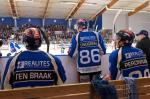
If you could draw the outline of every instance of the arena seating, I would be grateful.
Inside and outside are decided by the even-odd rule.
[[[0,24],[0,39],[3,39],[3,43],[6,43],[8,38],[13,34],[13,31],[12,26],[6,25],[4,25]]]
[[[79,84],[74,84],[64,85],[52,86],[46,87],[30,88],[26,88],[10,90],[6,90],[0,91],[0,99],[100,99],[99,97],[94,94],[95,93],[91,91],[91,87],[90,83],[83,83]],[[150,78],[139,78],[141,79],[137,79],[137,88],[139,99],[149,99],[150,95]],[[125,83],[123,81],[119,81],[120,80],[116,81],[110,81],[110,84],[115,85],[119,99],[127,99],[127,96],[131,93],[127,93],[126,89],[125,91]]]

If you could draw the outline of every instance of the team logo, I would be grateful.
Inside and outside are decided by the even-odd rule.
[[[19,69],[24,68],[24,64],[25,65],[23,61],[20,62],[18,62],[17,67],[17,68],[21,68]]]

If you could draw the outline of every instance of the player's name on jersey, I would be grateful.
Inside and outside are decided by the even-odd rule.
[[[96,46],[97,45],[97,41],[92,41],[94,42],[80,42],[80,47],[85,47],[92,46]]]
[[[46,71],[30,71],[16,72],[14,76],[15,77],[14,80],[17,81],[33,80],[53,80],[54,78],[54,71],[48,71],[44,70]]]
[[[83,37],[80,37],[80,41],[91,41],[96,40],[96,36],[87,36]]]
[[[39,66],[44,67],[48,67],[52,64],[51,63],[50,61],[18,61],[17,65],[18,63],[17,68],[26,68],[37,67],[41,67]]]
[[[144,57],[143,59],[139,59],[128,61],[124,63],[123,64],[124,69],[125,68],[129,68],[135,66],[140,66],[147,65],[147,61]]]

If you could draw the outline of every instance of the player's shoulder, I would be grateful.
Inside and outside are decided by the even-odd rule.
[[[47,56],[46,52],[39,50],[32,51],[30,50],[23,50],[25,51],[21,51],[19,57],[29,57],[33,55],[38,57],[36,58],[41,57],[48,57],[48,54]]]
[[[50,53],[42,52],[48,56],[46,57],[48,57],[53,61],[59,61],[59,58],[56,56]]]
[[[131,47],[131,50],[138,52],[143,52],[141,49],[133,47]]]
[[[92,36],[98,36],[98,33],[93,31],[83,31],[85,32],[80,32],[79,35],[79,37],[86,37],[89,36],[87,37]]]
[[[100,34],[98,32],[94,31],[88,31],[88,33],[94,34],[98,35],[96,34]]]
[[[117,57],[118,55],[118,53],[119,49],[117,49],[111,52],[109,57]]]
[[[120,49],[117,49],[113,51],[109,54],[117,54],[119,50]]]
[[[131,47],[127,47],[123,49],[123,54],[126,55],[132,55],[134,57],[141,57],[145,56],[144,52],[140,49],[139,48]]]

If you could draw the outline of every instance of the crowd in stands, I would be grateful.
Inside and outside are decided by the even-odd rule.
[[[73,34],[72,32],[67,32],[67,28],[63,25],[48,25],[44,27],[47,34],[50,40],[53,41],[59,42],[61,38],[62,39],[66,39],[64,40],[68,39],[71,39]]]
[[[4,41],[2,42],[6,43],[9,37],[13,34],[13,30],[12,26],[6,25],[2,25],[1,23],[0,28],[0,38]]]
[[[66,31],[66,27],[63,25],[48,25],[44,27],[46,28],[45,29],[49,31]]]
[[[57,42],[61,39],[71,39],[73,34],[73,32],[69,32],[67,31],[67,27],[63,25],[46,25],[44,28],[37,25],[27,24],[25,24],[21,26],[16,29],[16,30],[17,31],[13,30],[13,27],[8,25],[0,25],[0,38],[3,39],[5,45],[6,42],[6,44],[10,43],[8,41],[8,39],[13,36],[10,35],[14,35],[14,39],[19,42],[20,41],[22,40],[22,33],[23,33],[25,29],[32,27],[36,28],[41,29],[41,28],[45,30],[44,31],[48,34],[47,35],[51,41],[55,41]],[[56,31],[59,31],[59,33],[56,33]]]

